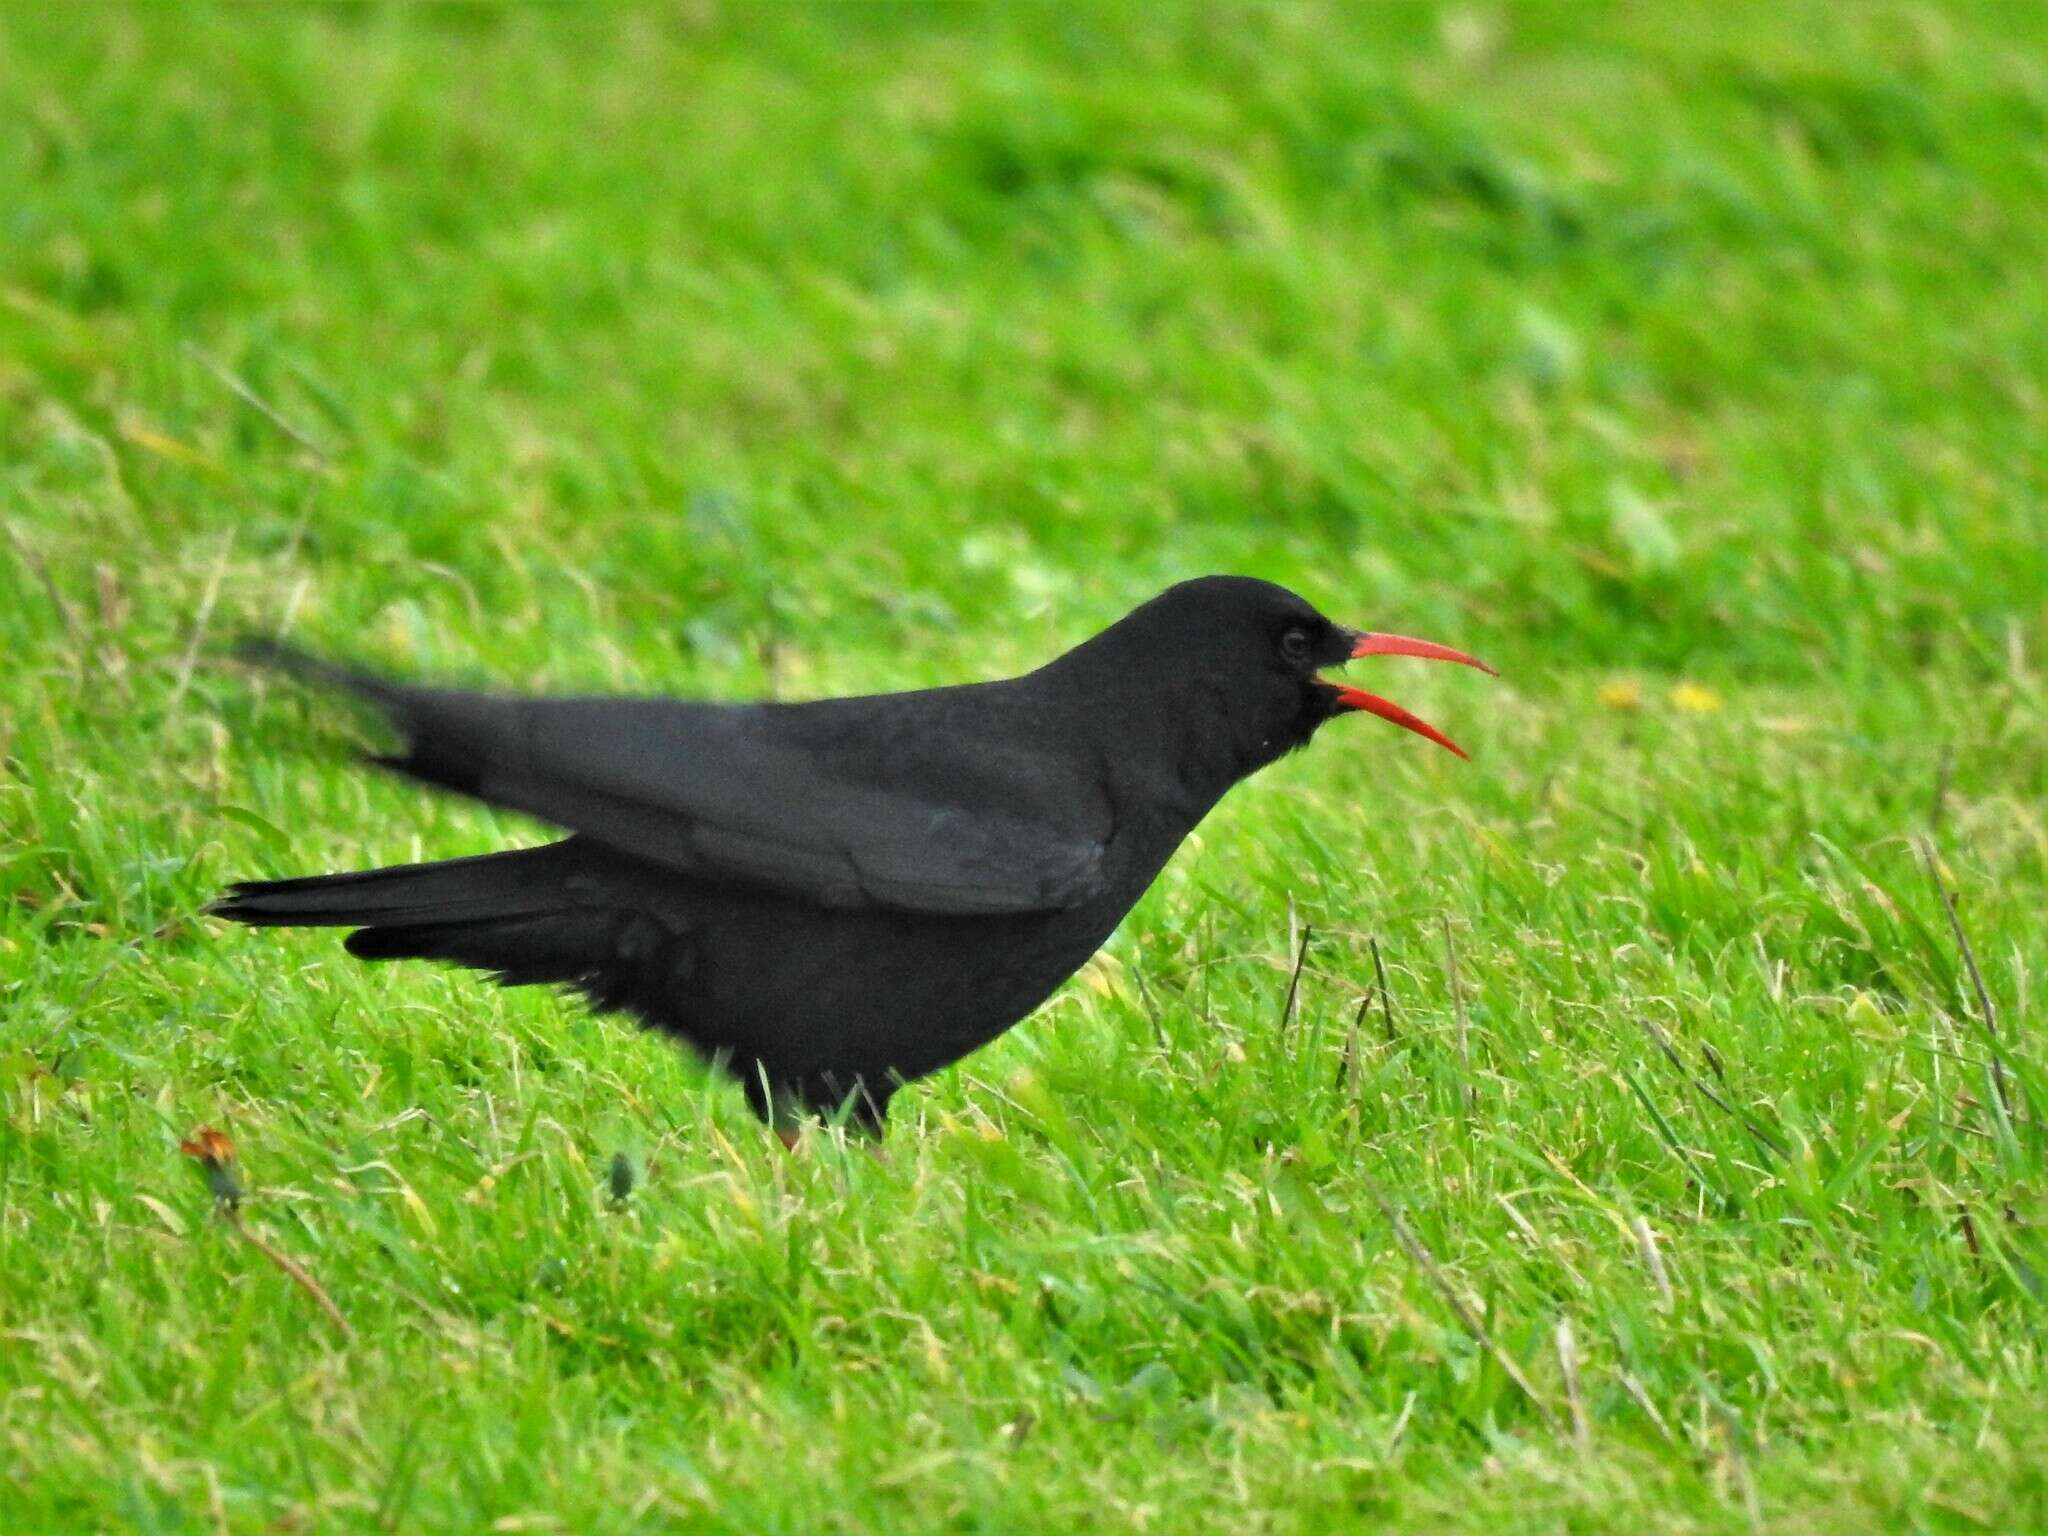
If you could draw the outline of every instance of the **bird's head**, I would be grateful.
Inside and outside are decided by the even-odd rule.
[[[1127,631],[1129,645],[1160,653],[1159,665],[1168,666],[1184,721],[1195,720],[1235,745],[1239,772],[1248,772],[1306,743],[1323,723],[1341,714],[1366,711],[1423,736],[1463,758],[1468,754],[1434,727],[1390,700],[1321,675],[1356,658],[1387,655],[1451,661],[1493,674],[1493,668],[1462,652],[1433,642],[1346,627],[1325,617],[1303,598],[1280,586],[1254,578],[1216,576],[1180,583],[1138,609],[1099,639]]]

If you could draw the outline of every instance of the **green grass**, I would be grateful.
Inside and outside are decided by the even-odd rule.
[[[0,1528],[24,1530],[1439,1531],[2009,1531],[2048,1526],[2048,1055],[2042,1046],[2048,903],[2048,11],[2015,4],[650,9],[9,7],[0,24],[0,1501]],[[266,627],[424,676],[741,697],[880,689],[1007,673],[1086,635],[1173,578],[1225,569],[1287,581],[1341,620],[1446,638],[1500,664],[1505,681],[1392,663],[1375,675],[1475,751],[1471,767],[1370,721],[1348,722],[1229,799],[1080,981],[1000,1043],[899,1098],[886,1162],[823,1137],[784,1157],[726,1085],[620,1022],[424,967],[361,968],[328,935],[233,932],[194,914],[226,880],[497,848],[534,829],[372,778],[343,761],[335,715],[217,662],[233,631]],[[178,1139],[209,1123],[240,1147],[247,1228],[318,1277],[353,1339],[220,1219]],[[1949,923],[1914,847],[1936,846],[2004,1032],[2008,1113]],[[1298,924],[1314,927],[1294,1024],[1280,1024]],[[1352,1036],[1379,942],[1391,987]]]

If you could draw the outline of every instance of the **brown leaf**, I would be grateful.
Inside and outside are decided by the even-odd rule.
[[[244,1192],[235,1167],[235,1151],[232,1141],[224,1132],[209,1126],[201,1126],[179,1144],[181,1153],[198,1161],[204,1173],[209,1191],[220,1205],[232,1209],[239,1204]]]
[[[210,1167],[231,1163],[235,1156],[234,1144],[225,1133],[210,1126],[201,1126],[193,1132],[191,1138],[180,1141],[180,1151]]]

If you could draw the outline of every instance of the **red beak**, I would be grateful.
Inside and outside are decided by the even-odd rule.
[[[1384,633],[1358,633],[1350,655],[1354,658],[1376,655],[1394,655],[1455,662],[1497,676],[1496,670],[1466,653],[1432,642]],[[1347,686],[1338,688],[1334,706],[1340,710],[1363,710],[1421,735],[1468,761],[1468,754],[1437,729],[1400,706],[1378,695]]]

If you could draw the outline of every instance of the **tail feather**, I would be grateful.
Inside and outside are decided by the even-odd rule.
[[[442,924],[536,916],[571,904],[564,883],[568,863],[562,843],[548,846],[447,861],[282,880],[238,883],[207,909],[209,914],[252,925],[367,927],[413,923]]]
[[[630,957],[632,931],[640,923],[631,914],[601,909],[558,911],[524,917],[363,927],[347,937],[347,952],[363,960],[420,959],[458,964],[486,971],[502,986],[567,983],[579,987],[602,1007],[621,1007],[629,1001],[642,956]]]
[[[647,911],[629,892],[603,883],[573,839],[542,847],[441,862],[237,885],[207,910],[213,915],[252,925],[350,927],[347,952],[363,960],[427,959],[483,969],[504,986],[564,983],[578,987],[601,1008],[640,1008],[686,975],[688,952],[676,946],[680,931]]]

